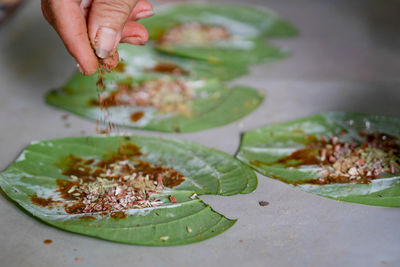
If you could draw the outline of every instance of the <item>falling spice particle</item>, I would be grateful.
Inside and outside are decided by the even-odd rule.
[[[45,244],[51,244],[53,241],[49,239],[47,239],[42,242]]]
[[[269,204],[269,202],[265,201],[259,201],[259,205],[262,206],[268,206]]]
[[[161,235],[160,240],[164,242],[168,240],[169,238],[169,236],[162,236]]]
[[[83,258],[81,258],[75,257],[74,260],[76,262],[82,262],[83,260]]]
[[[175,197],[171,195],[170,197],[169,197],[171,202],[173,203],[177,203],[177,201]]]
[[[126,67],[126,63],[125,63],[121,61],[117,64],[117,65],[114,70],[116,72],[121,72],[119,73],[124,72],[125,72]]]

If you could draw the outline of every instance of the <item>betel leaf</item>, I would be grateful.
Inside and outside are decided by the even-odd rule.
[[[360,139],[360,131],[368,133],[378,132],[387,134],[400,138],[400,119],[394,117],[342,112],[327,112],[288,122],[273,125],[249,131],[243,135],[241,144],[237,154],[237,158],[249,165],[259,172],[269,177],[277,179],[292,185],[301,190],[322,196],[339,200],[369,205],[396,207],[400,207],[400,174],[397,172],[393,174],[387,174],[366,184],[348,183],[342,183],[319,185],[307,183],[307,182],[320,177],[318,171],[320,167],[316,165],[290,167],[278,163],[278,161],[306,146],[313,138],[330,137],[338,135],[341,131],[346,134],[338,138],[348,142]]]
[[[207,60],[211,62],[228,62],[231,64],[247,64],[258,63],[268,60],[279,59],[288,55],[288,53],[278,48],[264,42],[263,38],[284,37],[289,37],[297,34],[297,29],[269,9],[248,6],[227,4],[184,4],[174,5],[158,12],[156,16],[145,19],[141,21],[149,31],[150,39],[156,41],[156,48],[164,52],[185,57]],[[166,44],[159,41],[167,31],[176,26],[192,22],[197,22],[206,25],[219,26],[225,28],[230,34],[229,38],[225,40],[201,45],[185,43]]]
[[[245,74],[247,73],[247,67],[238,65],[233,66],[225,64],[215,64],[204,61],[199,61],[187,59],[180,57],[176,57],[161,53],[148,46],[136,46],[125,44],[121,44],[118,49],[119,55],[122,61],[115,74],[121,77],[134,77],[138,76],[143,77],[158,77],[167,74],[178,76],[189,77],[196,80],[197,79],[212,78],[224,81],[230,80]]]
[[[152,106],[140,107],[135,105],[117,106],[111,106],[107,108],[110,115],[107,121],[121,126],[135,128],[167,132],[191,132],[203,130],[220,126],[236,121],[250,113],[259,106],[263,99],[263,93],[250,88],[241,86],[230,88],[223,85],[217,80],[195,80],[185,79],[185,82],[188,86],[193,88],[194,98],[187,102],[187,106],[189,110],[189,114],[184,114],[176,112],[163,112]],[[46,102],[51,105],[93,120],[97,120],[104,113],[98,106],[91,104],[98,99],[96,88],[97,75],[93,75],[88,77],[80,74],[76,74],[59,90],[49,92],[46,96]],[[118,90],[115,85],[119,83],[126,84],[139,84],[146,81],[165,78],[171,76],[154,77],[156,78],[136,76],[128,78],[110,73],[106,79],[106,89],[105,94],[114,92]],[[143,117],[136,121],[131,120],[131,115],[137,113],[141,113]]]
[[[253,40],[251,41],[247,40],[238,45],[234,44],[231,46],[194,47],[181,45],[167,46],[156,46],[157,49],[165,53],[188,58],[192,58],[198,60],[203,60],[214,63],[231,64],[234,66],[242,66],[248,64],[255,64],[281,59],[286,57],[290,54],[272,45],[266,44],[261,40]]]
[[[9,197],[27,211],[44,222],[61,229],[81,234],[117,242],[142,245],[157,246],[165,246],[187,244],[207,239],[216,236],[231,227],[235,222],[214,211],[211,207],[192,194],[214,194],[227,196],[242,193],[249,193],[255,189],[257,182],[255,174],[247,166],[226,153],[205,147],[195,143],[173,139],[159,138],[133,135],[135,136],[87,137],[58,139],[34,142],[26,148],[16,161],[0,174],[0,186]],[[160,192],[155,196],[162,201],[161,206],[148,208],[124,210],[125,218],[114,219],[108,215],[90,214],[70,214],[62,207],[50,207],[33,204],[33,196],[38,198],[65,201],[57,190],[57,181],[68,181],[70,177],[61,173],[65,167],[65,159],[72,155],[76,158],[103,160],[116,152],[122,145],[132,145],[139,147],[141,153],[140,160],[168,168],[172,168],[185,176],[185,180],[180,184]],[[171,195],[175,197],[177,202],[173,203],[170,199]]]
[[[273,11],[269,9],[253,6],[233,4],[209,3],[180,3],[182,4],[170,5],[161,10],[157,10],[157,15],[140,21],[149,29],[149,39],[157,39],[163,34],[167,27],[172,27],[179,23],[195,21],[203,22],[209,24],[217,24],[232,28],[233,33],[242,34],[248,38],[269,37],[289,37],[294,36],[299,32],[296,28],[288,22],[280,17]]]

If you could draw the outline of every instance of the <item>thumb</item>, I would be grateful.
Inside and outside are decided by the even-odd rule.
[[[120,41],[123,28],[138,0],[93,0],[88,19],[88,31],[89,37],[97,55],[100,58],[106,58],[112,55],[116,50]]]

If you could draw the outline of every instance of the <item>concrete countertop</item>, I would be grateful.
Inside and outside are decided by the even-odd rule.
[[[400,209],[376,207],[334,201],[299,191],[280,182],[259,175],[259,187],[251,194],[228,197],[208,196],[201,197],[228,218],[239,218],[238,222],[226,232],[212,239],[191,245],[165,248],[125,245],[65,232],[46,225],[30,217],[5,198],[0,196],[0,266],[381,266],[400,266]],[[290,120],[318,112],[333,110],[356,111],[400,116],[400,2],[373,0],[336,1],[304,0],[252,0],[247,3],[269,6],[294,23],[301,31],[300,37],[273,42],[293,51],[293,56],[284,60],[253,67],[251,73],[231,83],[249,85],[266,92],[266,100],[259,109],[239,122],[215,129],[191,134],[163,134],[152,132],[124,130],[124,132],[177,137],[197,142],[233,154],[238,148],[240,132],[264,125]],[[60,119],[65,112],[44,105],[44,94],[48,89],[60,86],[75,71],[75,63],[67,53],[58,37],[40,15],[40,0],[30,0],[0,31],[0,169],[5,169],[31,140],[95,134],[95,123],[72,115],[66,120]],[[262,208],[257,204],[261,200],[269,201],[270,205]],[[42,242],[49,238],[54,242],[48,246]]]

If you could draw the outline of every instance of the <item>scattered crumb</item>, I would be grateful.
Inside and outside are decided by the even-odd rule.
[[[169,198],[172,204],[173,203],[177,203],[177,200],[176,199],[172,194]]]
[[[66,123],[63,125],[67,128],[68,128],[72,125],[70,123]]]
[[[259,201],[259,205],[262,206],[268,206],[269,204],[269,202],[265,201]]]
[[[49,239],[47,239],[42,242],[45,244],[51,244],[53,241]]]
[[[243,243],[243,240],[239,240],[240,243]]]
[[[76,262],[82,262],[83,260],[83,258],[81,258],[75,257],[74,260]]]
[[[160,240],[164,242],[168,240],[169,238],[169,236],[162,236],[161,235]]]
[[[68,114],[63,114],[61,117],[62,120],[67,120],[69,116]]]

